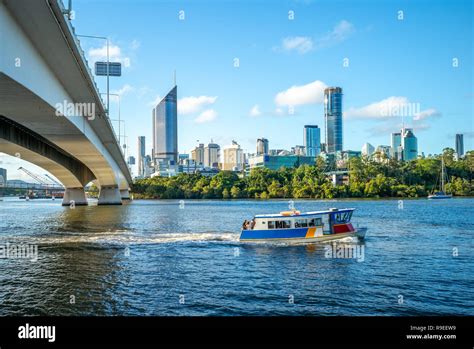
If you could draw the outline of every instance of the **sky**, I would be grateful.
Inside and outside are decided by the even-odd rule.
[[[474,149],[473,3],[467,0],[445,1],[436,0],[386,1],[367,0],[325,1],[228,1],[74,0],[73,4],[74,18],[72,22],[77,34],[107,36],[111,42],[111,60],[123,62],[122,77],[111,78],[111,92],[120,94],[121,133],[125,131],[128,154],[137,157],[137,136],[146,136],[147,155],[152,150],[152,108],[173,87],[175,70],[178,89],[178,145],[180,153],[188,153],[198,143],[216,142],[223,147],[236,140],[246,152],[255,152],[257,137],[269,138],[270,148],[286,149],[303,144],[303,127],[307,124],[319,124],[324,142],[323,91],[326,86],[338,86],[343,88],[344,130],[344,149],[360,150],[365,142],[376,145],[390,145],[390,133],[399,130],[403,124],[414,129],[420,153],[429,154],[440,153],[444,147],[454,147],[455,133],[463,133],[465,150]],[[81,43],[92,67],[94,61],[106,59],[104,41],[82,38]],[[118,119],[118,102],[114,100],[111,107],[111,118]],[[101,92],[106,92],[105,77],[95,77]],[[119,122],[113,122],[117,132]],[[11,179],[17,174],[9,173]]]

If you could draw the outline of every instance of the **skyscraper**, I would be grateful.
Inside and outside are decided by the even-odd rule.
[[[203,165],[204,163],[204,143],[203,145],[202,143],[197,146],[191,152],[191,157],[195,162],[195,163],[199,165]]]
[[[145,145],[145,136],[139,136],[138,139],[138,177],[144,177],[145,173],[145,156],[146,152]]]
[[[365,143],[362,148],[361,153],[364,156],[370,156],[374,153],[375,149],[370,143]]]
[[[306,155],[315,157],[319,155],[321,151],[321,139],[320,130],[317,125],[304,125],[304,143]]]
[[[222,167],[223,170],[242,170],[243,166],[243,151],[238,143],[233,140],[231,145],[224,147],[223,152],[224,153]]]
[[[177,162],[178,153],[177,118],[177,86],[175,85],[153,110],[153,146],[154,152],[153,157],[156,162],[168,162],[169,165],[175,165]]]
[[[391,134],[391,156],[397,160],[401,160],[402,158],[402,136],[401,138],[402,133],[400,132],[395,132]]]
[[[204,166],[209,167],[217,168],[218,167],[220,146],[217,144],[213,143],[212,139],[210,143],[204,148]]]
[[[457,156],[458,159],[462,157],[464,154],[463,135],[464,134],[456,134],[455,147],[455,149]]]
[[[403,129],[402,147],[403,149],[403,160],[406,161],[412,160],[417,158],[418,154],[417,138],[415,136],[412,130],[413,129]]]
[[[342,107],[342,88],[338,87],[329,87],[324,90],[324,98],[325,132],[326,153],[333,153],[343,150],[343,130]]]
[[[261,155],[268,154],[269,152],[269,143],[268,139],[264,138],[260,138],[258,139],[257,140],[257,155]]]

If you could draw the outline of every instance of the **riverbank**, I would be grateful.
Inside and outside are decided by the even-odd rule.
[[[352,158],[349,164],[350,171],[348,171],[343,183],[334,184],[326,171],[325,164],[318,163],[313,166],[303,165],[296,168],[281,168],[277,171],[266,168],[255,168],[246,176],[229,171],[221,171],[213,177],[204,176],[199,173],[189,174],[182,173],[172,177],[156,177],[137,180],[132,187],[132,192],[136,198],[151,199],[288,199],[310,198],[315,199],[354,198],[424,198],[434,191],[439,190],[439,170],[441,161],[436,158],[419,159],[408,162],[389,161],[385,163],[374,162],[368,159]],[[464,160],[454,161],[445,161],[450,179],[446,187],[446,191],[456,196],[474,196],[474,155],[470,153]]]

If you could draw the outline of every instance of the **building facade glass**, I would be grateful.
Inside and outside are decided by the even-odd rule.
[[[342,106],[342,88],[338,87],[325,88],[324,95],[325,131],[326,153],[333,153],[343,150],[343,129]]]
[[[304,125],[304,144],[305,148],[306,156],[310,156],[315,157],[320,155],[321,149],[321,136],[319,127],[316,125]]]
[[[456,142],[455,147],[458,158],[462,157],[464,154],[463,136],[463,134],[456,134]]]
[[[178,152],[177,117],[177,86],[174,86],[171,90],[160,102],[153,111],[153,146],[154,152],[153,156],[156,161],[166,161],[171,165],[177,164]]]

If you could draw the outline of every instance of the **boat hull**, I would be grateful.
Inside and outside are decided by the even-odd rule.
[[[362,228],[344,233],[326,234],[317,236],[312,236],[306,232],[304,235],[300,232],[295,232],[298,230],[302,230],[307,231],[308,229],[291,229],[285,232],[286,237],[280,237],[270,233],[265,236],[260,231],[256,234],[250,234],[255,232],[253,231],[242,230],[240,241],[243,242],[257,243],[266,242],[281,242],[295,244],[301,244],[325,242],[352,237],[360,240],[364,240],[367,229],[365,228]],[[289,238],[288,235],[294,235]],[[289,231],[293,230],[293,232]]]
[[[428,199],[432,200],[441,199],[451,199],[452,197],[452,195],[431,195],[427,197],[429,198]]]

